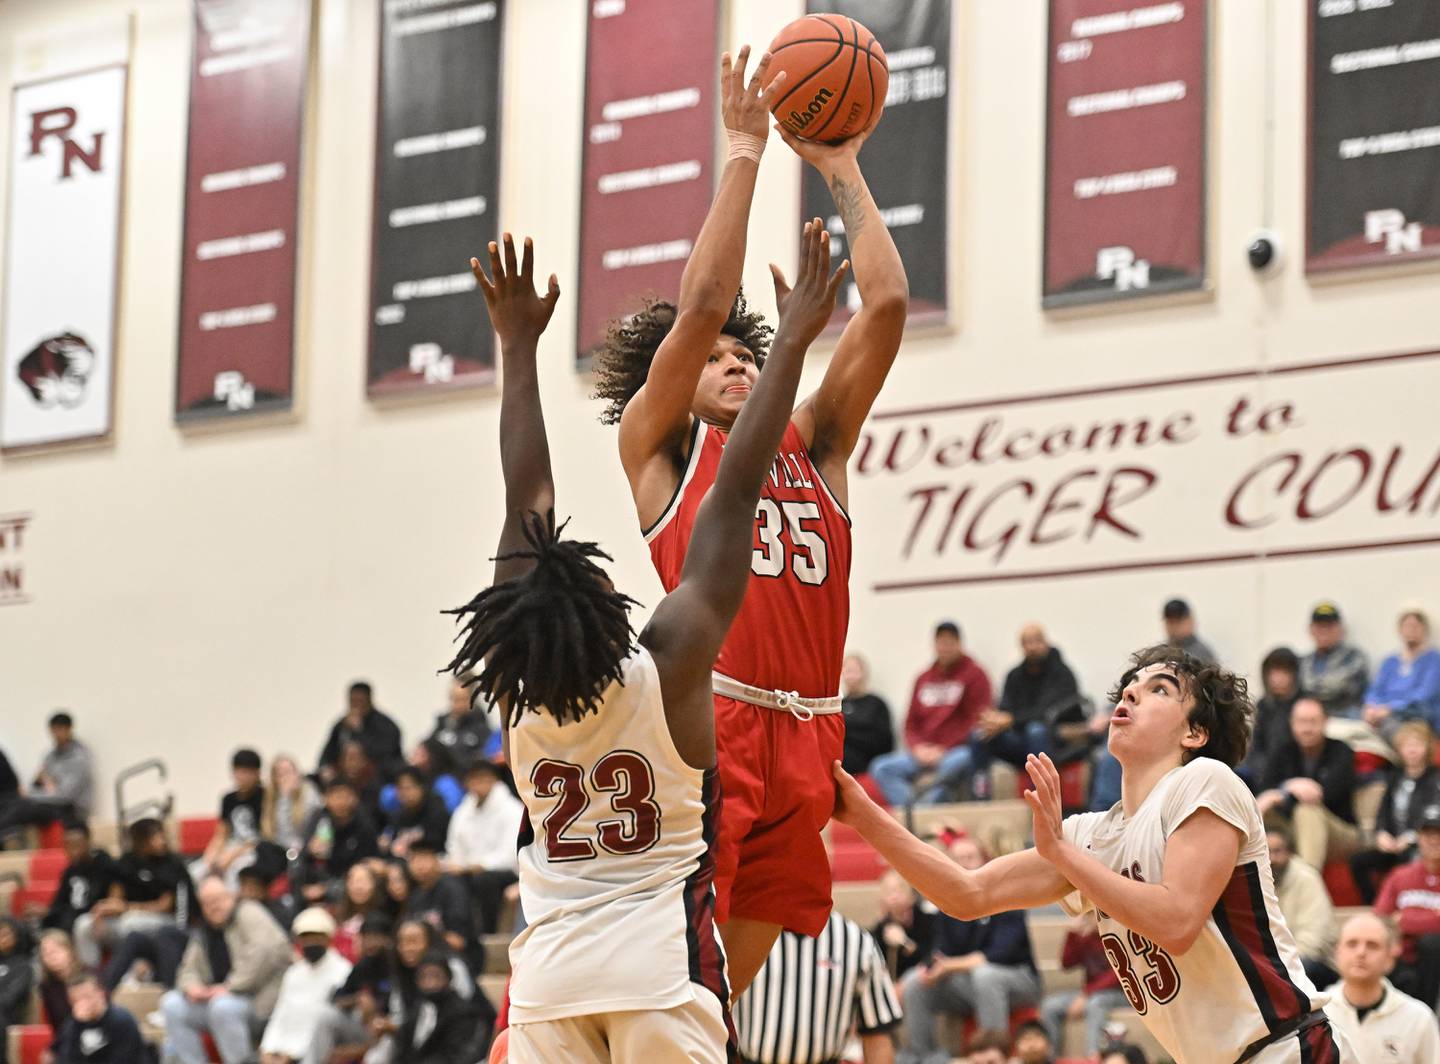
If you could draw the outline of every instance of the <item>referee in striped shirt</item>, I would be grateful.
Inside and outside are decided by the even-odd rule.
[[[854,1027],[862,1042],[864,1064],[893,1064],[895,1057],[891,1031],[900,1025],[902,1013],[886,964],[870,932],[833,911],[827,924],[816,939],[783,930],[759,973],[735,1006],[734,1017],[742,1059],[749,1064],[837,1064]]]

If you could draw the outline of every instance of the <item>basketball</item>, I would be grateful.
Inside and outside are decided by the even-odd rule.
[[[888,64],[883,50],[869,30],[850,17],[833,14],[807,15],[786,25],[770,44],[771,78],[783,70],[788,74],[782,93],[772,106],[772,113],[789,132],[804,139],[832,143],[842,141],[866,128],[884,103],[888,86]]]
[[[488,1059],[489,1064],[505,1064],[508,1060],[509,1028],[505,1028],[497,1034],[492,1043]]]

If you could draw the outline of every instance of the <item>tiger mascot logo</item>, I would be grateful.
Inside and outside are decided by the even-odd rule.
[[[89,378],[94,368],[96,357],[88,342],[77,334],[66,332],[42,341],[19,362],[19,379],[42,408],[62,407],[74,408],[83,401]]]

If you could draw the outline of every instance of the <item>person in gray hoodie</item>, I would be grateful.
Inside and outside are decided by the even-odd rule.
[[[73,717],[62,711],[52,715],[48,723],[53,745],[45,757],[28,793],[16,792],[0,801],[0,836],[28,825],[42,826],[70,817],[87,819],[93,807],[93,760],[87,747],[74,737]]]

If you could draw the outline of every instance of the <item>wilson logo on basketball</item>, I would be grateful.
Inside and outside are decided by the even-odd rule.
[[[804,130],[823,110],[826,103],[833,98],[834,94],[827,88],[821,88],[804,110],[792,110],[788,119],[783,122],[790,131],[797,134]]]

